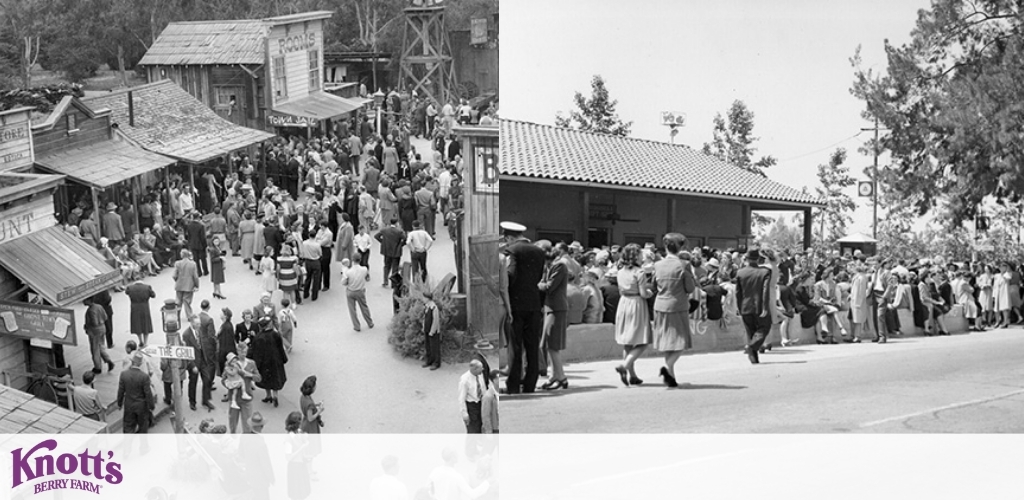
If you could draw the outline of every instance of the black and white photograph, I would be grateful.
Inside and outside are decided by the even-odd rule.
[[[498,0],[4,0],[0,2],[0,334],[0,433],[249,433],[258,414],[267,433],[285,434],[285,422],[297,411],[301,434],[499,433],[497,327],[480,329],[470,316],[493,306],[493,294],[471,288],[485,270],[471,262],[469,248],[479,236],[467,223],[466,171],[482,160],[495,164],[498,104]]]
[[[1021,116],[1021,8],[1016,2],[940,0],[834,2],[526,1],[503,4],[505,32],[502,72],[506,94],[500,122],[499,209],[503,310],[502,391],[507,433],[981,433],[1024,431],[1023,324],[1021,305]]]

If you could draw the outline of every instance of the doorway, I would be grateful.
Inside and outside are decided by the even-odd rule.
[[[595,228],[588,228],[587,237],[587,242],[586,244],[587,248],[600,248],[609,245],[610,237],[610,228]]]

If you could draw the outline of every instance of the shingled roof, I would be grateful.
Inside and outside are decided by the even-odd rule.
[[[227,21],[173,22],[167,26],[139,62],[140,65],[199,65],[222,64],[263,64],[265,60],[265,49],[264,40],[269,28],[267,24],[260,20],[233,20]]]
[[[543,179],[582,184],[604,184],[610,187],[630,187],[645,191],[674,192],[723,198],[757,200],[776,203],[806,206],[820,206],[822,202],[813,196],[758,175],[686,146],[639,139],[578,131],[570,129],[513,120],[500,120],[500,171],[502,175]]]
[[[112,112],[111,120],[127,138],[150,151],[192,163],[200,163],[230,152],[272,138],[274,134],[237,125],[222,118],[188,93],[170,79],[81,100],[94,109],[109,108]],[[129,91],[133,94],[134,126],[129,125],[128,107]]]

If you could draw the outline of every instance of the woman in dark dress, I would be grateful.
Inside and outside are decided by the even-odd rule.
[[[358,233],[359,227],[359,201],[358,184],[354,181],[347,186],[346,187],[344,197],[343,211],[349,216],[349,220],[353,227],[353,233]]]
[[[255,323],[252,311],[248,309],[244,309],[242,313],[243,321],[236,325],[235,330],[235,335],[234,339],[236,343],[242,342],[251,343],[253,337],[255,337],[258,330],[258,325]]]
[[[805,271],[796,278],[793,282],[793,296],[795,300],[795,309],[800,315],[802,328],[814,328],[818,323],[819,318],[823,314],[823,310],[814,300],[814,276],[811,272]],[[819,344],[828,343],[836,343],[831,337],[825,338],[818,331],[817,340]]]
[[[413,193],[409,181],[402,179],[399,183],[399,187],[396,193],[398,199],[398,214],[401,221],[402,228],[407,232],[412,231],[412,222],[417,219],[416,210],[416,203],[413,197]]]
[[[224,261],[223,256],[219,248],[221,240],[218,238],[213,238],[213,250],[210,254],[210,274],[214,289],[213,296],[220,299],[226,299],[221,290],[221,284],[225,282],[224,267]]]
[[[276,408],[279,403],[277,393],[284,385],[287,379],[284,365],[289,361],[283,345],[283,340],[279,333],[273,328],[273,324],[269,317],[262,317],[259,322],[260,330],[252,340],[249,357],[256,362],[261,379],[256,385],[266,391],[266,396],[261,402],[273,403]]]
[[[224,307],[221,314],[222,324],[217,335],[218,349],[218,375],[222,374],[228,353],[236,353],[235,328],[231,321],[233,316],[233,313],[230,308]],[[228,400],[226,395],[224,401]]]

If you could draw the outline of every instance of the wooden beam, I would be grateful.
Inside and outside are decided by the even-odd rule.
[[[584,189],[585,190],[581,190],[582,200],[582,229],[579,241],[584,242],[585,248],[590,248],[589,235],[590,207],[590,195],[589,191]]]
[[[812,238],[812,226],[813,222],[812,217],[812,210],[806,207],[803,211],[803,246],[804,250],[811,248]]]

